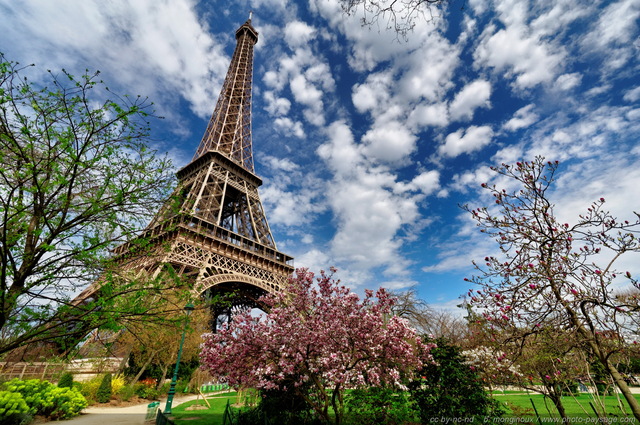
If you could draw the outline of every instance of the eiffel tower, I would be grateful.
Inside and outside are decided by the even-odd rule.
[[[224,308],[212,307],[214,330],[219,316],[230,315],[233,308],[240,306],[256,307],[256,299],[265,294],[279,291],[293,271],[293,258],[278,251],[257,190],[263,181],[254,173],[251,127],[251,106],[253,59],[253,47],[259,39],[250,19],[236,31],[236,47],[215,108],[204,135],[190,163],[177,172],[178,184],[173,194],[138,238],[120,246],[114,252],[121,268],[155,277],[168,265],[193,285],[193,291],[200,296],[216,294],[232,294],[232,305]],[[144,255],[136,255],[136,241],[144,240],[149,248],[144,250]],[[85,299],[92,296],[98,288],[93,285],[75,299]]]

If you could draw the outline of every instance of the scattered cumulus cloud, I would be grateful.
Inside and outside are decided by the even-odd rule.
[[[492,68],[495,72],[502,73],[508,78],[514,78],[513,83],[516,88],[523,89],[529,89],[543,83],[548,83],[554,80],[558,73],[562,71],[562,65],[566,55],[563,48],[557,45],[552,45],[528,31],[525,26],[514,24],[510,25],[508,20],[506,28],[499,29],[495,26],[490,26],[482,33],[479,46],[473,55],[477,66]]]
[[[579,73],[571,73],[569,74],[563,74],[558,77],[555,83],[556,88],[562,91],[567,91],[572,89],[580,85],[582,77]]]
[[[450,116],[453,121],[467,121],[473,118],[474,112],[477,108],[482,107],[486,108],[490,107],[491,85],[488,81],[482,80],[477,80],[464,87],[461,91],[456,94],[449,107]]]
[[[471,126],[466,129],[460,129],[446,136],[445,143],[439,147],[439,152],[440,154],[447,157],[455,157],[465,153],[470,153],[480,150],[491,142],[493,137],[493,130],[488,126]]]
[[[285,40],[290,47],[294,48],[305,45],[314,38],[316,32],[315,28],[312,27],[303,22],[298,21],[288,22],[284,30],[285,36]]]
[[[415,150],[416,136],[403,125],[398,122],[389,122],[382,126],[370,130],[362,137],[364,144],[363,152],[368,158],[377,162],[390,163],[403,163],[411,153]]]
[[[526,128],[533,124],[539,119],[538,115],[534,111],[535,105],[531,104],[521,108],[515,112],[514,116],[503,125],[503,129],[510,131],[514,131],[518,130],[522,128]]]
[[[635,102],[639,100],[640,100],[640,86],[634,88],[629,90],[624,94],[623,99],[628,102]]]

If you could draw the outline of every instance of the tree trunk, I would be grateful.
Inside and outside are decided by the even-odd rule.
[[[170,365],[166,364],[162,366],[161,367],[162,373],[161,378],[158,382],[156,388],[156,389],[160,389],[161,387],[164,383],[167,378],[166,377],[169,366]]]
[[[636,398],[632,394],[627,384],[615,366],[606,358],[603,362],[601,358],[601,360],[617,386],[620,390],[627,402],[636,420],[640,421],[640,404]]]
[[[568,423],[568,418],[567,420],[566,412],[561,400],[562,390],[558,388],[557,384],[553,384],[553,388],[546,387],[548,388],[549,395],[548,395],[554,404],[560,416],[563,420],[563,423]]]
[[[151,362],[157,351],[153,351],[151,355],[148,358],[135,377],[132,382],[135,383],[139,380],[146,368]]]
[[[131,347],[123,357],[122,360],[119,365],[117,374],[119,375],[124,373],[124,371],[127,366],[128,361],[132,351],[134,350]]]
[[[588,346],[589,345],[593,352],[612,378],[616,385],[620,390],[628,404],[633,414],[637,421],[640,421],[640,403],[635,398],[624,380],[615,366],[611,363],[606,355],[602,351],[598,341],[592,333],[586,329],[583,323],[579,320],[575,311],[570,308],[565,301],[564,305],[571,322],[577,329],[578,333],[585,337],[586,337]],[[588,314],[583,315],[588,319]]]

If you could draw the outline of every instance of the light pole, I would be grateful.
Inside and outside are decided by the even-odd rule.
[[[171,414],[171,408],[176,386],[179,367],[181,356],[187,328],[189,317],[191,313],[196,307],[190,302],[184,306],[184,308],[186,315],[185,325],[183,330],[180,344],[175,367],[168,394],[168,398],[166,402],[164,414]]]

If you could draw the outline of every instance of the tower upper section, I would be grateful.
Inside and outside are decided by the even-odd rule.
[[[254,172],[254,166],[252,152],[251,117],[251,108],[253,61],[253,46],[258,42],[258,33],[251,25],[251,19],[248,19],[236,32],[237,44],[223,85],[215,108],[203,137],[193,159],[195,160],[209,151],[217,151],[252,173]]]

